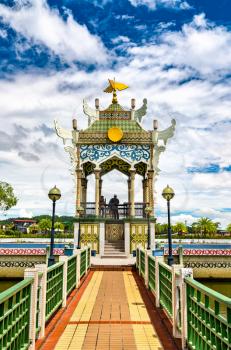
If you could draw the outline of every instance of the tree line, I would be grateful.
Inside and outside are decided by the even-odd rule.
[[[219,222],[215,222],[210,219],[206,217],[202,217],[197,220],[198,221],[193,222],[190,226],[186,225],[186,223],[182,222],[178,222],[174,225],[171,226],[172,232],[181,235],[191,234],[195,234],[199,235],[203,237],[210,236],[214,235],[220,232],[219,228],[220,224]],[[169,225],[165,224],[156,223],[156,234],[158,235],[167,234],[168,226]],[[227,225],[226,230],[230,235],[231,233],[231,223]]]

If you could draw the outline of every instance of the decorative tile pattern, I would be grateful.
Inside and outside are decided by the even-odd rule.
[[[105,224],[105,230],[106,232],[105,239],[108,240],[116,241],[121,240],[124,238],[124,225],[122,224],[115,223]]]
[[[84,145],[80,146],[80,158],[82,162],[90,161],[91,162],[96,162],[100,163],[113,155],[113,156],[117,155],[118,157],[123,159],[129,161],[130,163],[143,161],[145,164],[150,158],[150,145],[135,145],[113,144],[109,144],[107,145]]]
[[[46,249],[40,248],[1,248],[0,251],[0,255],[46,255]]]
[[[190,256],[196,256],[194,255],[201,256],[231,256],[231,249],[196,249],[190,248],[192,249],[186,248],[188,249],[183,249],[183,255]],[[172,254],[175,255],[179,255],[178,248],[176,248],[172,250]],[[164,255],[168,255],[168,248],[165,248],[164,251]]]
[[[0,251],[0,255],[45,255],[47,254],[47,250],[44,248],[1,248]],[[64,255],[64,249],[60,248],[54,248],[54,255]]]
[[[224,269],[231,268],[231,263],[229,262],[199,262],[192,261],[188,262],[184,262],[184,267],[187,268],[202,268],[209,269],[214,268],[218,269],[220,268]]]
[[[35,267],[35,265],[43,263],[40,261],[31,261],[27,260],[29,261],[0,261],[0,268],[31,268]]]

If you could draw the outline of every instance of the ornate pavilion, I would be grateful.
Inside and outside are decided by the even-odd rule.
[[[131,109],[125,109],[118,103],[116,91],[126,89],[126,85],[109,80],[109,86],[103,91],[113,93],[111,104],[105,109],[100,109],[99,99],[95,98],[95,109],[89,106],[86,100],[83,101],[83,112],[88,118],[88,128],[84,130],[79,130],[77,120],[73,120],[72,130],[63,129],[55,120],[55,128],[58,136],[62,138],[65,151],[69,153],[72,164],[72,172],[76,180],[76,219],[75,232],[80,235],[81,244],[89,244],[102,256],[110,253],[110,248],[106,245],[111,244],[118,248],[118,252],[122,253],[127,256],[136,248],[137,244],[146,244],[148,223],[147,216],[149,216],[149,221],[151,237],[151,247],[155,248],[155,221],[154,212],[155,206],[154,195],[155,191],[154,184],[159,171],[158,165],[160,154],[165,150],[168,139],[173,136],[176,122],[172,120],[170,128],[159,132],[157,120],[153,120],[153,130],[145,131],[141,125],[147,111],[147,99],[143,99],[143,104],[140,108],[136,109],[135,99],[131,99]],[[109,205],[102,201],[103,176],[115,168],[127,176],[128,192],[128,202],[118,205],[119,220],[113,217]],[[135,177],[137,173],[143,177],[143,203],[135,203]],[[87,200],[87,191],[88,177],[93,173],[95,177],[95,202],[90,204]],[[115,187],[112,194],[116,193]]]

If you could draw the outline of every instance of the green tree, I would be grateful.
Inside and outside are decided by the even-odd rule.
[[[229,232],[231,235],[231,223],[229,224],[228,224],[226,229],[228,233]]]
[[[173,231],[174,233],[183,234],[188,232],[187,226],[182,222],[178,222],[174,225],[173,226]]]
[[[55,222],[55,225],[54,226],[56,231],[61,232],[59,231],[64,231],[64,224],[61,222]]]
[[[219,225],[219,223],[214,223],[211,219],[204,217],[202,217],[196,222],[192,224],[193,232],[200,234],[204,236],[212,234],[215,234]]]
[[[168,225],[167,224],[163,224],[157,223],[155,224],[156,234],[160,235],[163,234],[167,234]]]
[[[29,233],[35,234],[38,233],[38,232],[40,228],[38,224],[35,223],[29,226]]]
[[[46,218],[42,219],[41,219],[38,224],[40,231],[43,232],[47,233],[51,228],[52,223],[50,219]]]
[[[14,194],[12,186],[6,182],[0,181],[0,211],[1,209],[4,213],[12,207],[16,205],[18,200]]]

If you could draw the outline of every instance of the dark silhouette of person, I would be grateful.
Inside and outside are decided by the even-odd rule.
[[[110,213],[111,213],[113,218],[115,219],[119,219],[119,214],[118,210],[119,200],[117,197],[117,195],[114,195],[114,197],[110,199],[109,203],[109,207]]]

